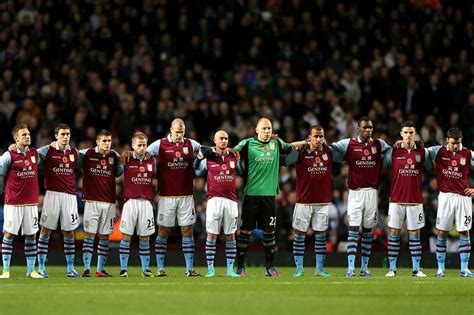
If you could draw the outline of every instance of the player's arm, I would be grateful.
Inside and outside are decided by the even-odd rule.
[[[390,149],[392,148],[391,146],[387,144],[384,140],[380,139],[379,140],[381,147],[381,153],[384,154]]]
[[[281,158],[281,163],[286,166],[289,166],[296,163],[298,159],[300,153],[301,152],[297,150],[293,150],[287,155],[282,155]]]
[[[470,166],[471,170],[474,170],[474,151],[471,150],[471,157]]]
[[[120,177],[123,173],[124,171],[124,167],[120,162],[120,156],[118,152],[114,150],[111,151],[116,155],[116,178]]]
[[[147,147],[147,152],[150,153],[151,156],[158,156],[159,150],[160,148],[161,140],[159,139],[155,141]]]
[[[11,157],[9,152],[7,150],[0,158],[0,195],[2,195],[4,191],[5,181],[5,179],[6,175],[11,163]]]
[[[207,159],[195,159],[194,165],[195,173],[196,176],[202,176],[206,173],[207,169]]]
[[[386,151],[382,159],[382,167],[385,168],[389,168],[391,166],[392,162],[392,157],[393,149],[394,148],[390,147]]]
[[[436,160],[436,156],[439,151],[441,147],[442,146],[436,145],[438,146],[433,146],[426,148],[425,147],[425,151],[427,151],[430,160],[434,161]]]
[[[37,149],[38,154],[39,158],[38,164],[42,164],[48,152],[51,145],[52,144],[47,144],[49,145],[46,145]]]
[[[337,163],[340,163],[344,161],[347,150],[350,140],[351,139],[343,139],[328,145],[329,146],[333,153],[333,161]]]
[[[424,149],[425,153],[425,157],[424,166],[425,170],[433,170],[434,166],[433,161],[430,157],[430,155],[427,148]]]
[[[243,176],[244,172],[244,171],[241,160],[238,160],[237,162],[237,166],[236,171],[237,175],[242,176]]]

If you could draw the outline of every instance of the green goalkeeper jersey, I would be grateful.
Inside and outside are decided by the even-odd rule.
[[[255,137],[242,140],[234,149],[240,152],[241,158],[245,164],[245,169],[244,176],[245,182],[244,195],[255,196],[276,196],[279,192],[279,187],[278,183],[280,160],[280,153],[287,154],[293,149],[291,145],[279,139],[272,139],[267,142],[261,142]]]

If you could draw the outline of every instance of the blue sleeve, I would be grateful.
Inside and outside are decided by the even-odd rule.
[[[203,160],[196,159],[195,162],[195,174],[196,176],[200,176],[204,175],[207,170],[207,159],[201,159]]]
[[[392,148],[392,147],[387,144],[384,140],[380,139],[379,139],[381,146],[381,150],[382,154],[385,154],[388,150]]]
[[[471,159],[470,164],[471,170],[474,170],[474,151],[471,150]]]
[[[123,173],[124,171],[124,167],[120,162],[120,157],[119,153],[114,150],[111,150],[116,154],[117,160],[117,169],[116,178],[120,177]]]
[[[161,139],[157,140],[147,147],[147,152],[151,154],[150,155],[154,156],[158,156],[159,151],[160,147]]]
[[[192,139],[190,139],[191,145],[192,143],[193,152],[196,154],[200,152],[201,148],[201,144],[196,141]]]
[[[385,168],[389,168],[391,166],[392,162],[392,156],[393,148],[389,146],[389,147],[386,151],[383,157],[382,162],[382,167]]]
[[[39,164],[41,164],[48,152],[50,147],[50,145],[46,145],[38,149],[37,150],[39,158]]]
[[[439,151],[441,147],[442,146],[432,146],[430,147],[425,149],[427,152],[429,156],[430,160],[434,161],[436,160],[436,156]]]
[[[329,145],[332,150],[333,154],[333,161],[337,163],[340,163],[344,161],[347,150],[350,140],[348,137],[347,139],[343,139]]]
[[[427,148],[425,148],[425,157],[424,168],[427,170],[433,170],[434,166],[433,161],[430,157],[430,154]]]
[[[7,173],[11,163],[11,156],[9,152],[7,150],[0,158],[0,195],[4,193],[5,179],[6,173]]]

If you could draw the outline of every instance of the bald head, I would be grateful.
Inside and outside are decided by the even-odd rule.
[[[170,130],[172,142],[174,143],[178,143],[182,141],[184,137],[185,131],[185,124],[183,120],[179,118],[177,118],[172,121]]]
[[[271,121],[267,118],[260,118],[257,123],[256,131],[258,138],[258,140],[263,142],[267,142],[270,140],[272,133],[272,125]]]
[[[222,153],[222,151],[226,150],[228,146],[228,136],[227,132],[223,131],[224,130],[220,130],[216,132],[214,136],[214,142],[216,146],[216,150],[218,153]]]

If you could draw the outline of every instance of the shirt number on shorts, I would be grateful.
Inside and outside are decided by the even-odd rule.
[[[34,218],[33,228],[34,226],[35,228],[38,227],[38,219],[39,218],[35,217]]]
[[[423,220],[423,214],[421,213],[420,212],[419,216],[418,220],[419,218],[419,222],[422,222]]]
[[[151,219],[147,219],[147,229],[151,229],[152,228],[154,223],[154,219],[153,218]]]
[[[113,217],[111,220],[110,218],[110,224],[109,228],[112,229],[113,229],[115,220]]]
[[[272,226],[276,226],[276,217],[270,217],[270,221],[269,225]]]
[[[71,214],[71,221],[73,224],[77,222],[75,221],[78,221],[78,214]]]
[[[472,218],[471,216],[465,216],[465,221],[464,225],[468,226],[471,222]]]

